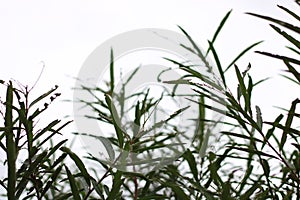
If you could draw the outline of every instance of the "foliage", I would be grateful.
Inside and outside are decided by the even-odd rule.
[[[63,140],[54,145],[52,139],[61,134],[61,130],[70,123],[70,121],[62,123],[61,120],[54,120],[50,122],[44,127],[39,127],[38,118],[48,109],[50,105],[61,94],[56,92],[58,87],[56,86],[32,101],[28,101],[32,90],[23,86],[15,87],[11,81],[6,84],[3,80],[1,84],[7,88],[5,101],[1,103],[4,105],[4,112],[1,112],[4,120],[4,124],[1,128],[1,149],[6,155],[6,159],[2,161],[7,167],[8,176],[0,181],[1,186],[6,190],[8,199],[20,199],[18,198],[28,199],[33,197],[51,199],[58,195],[58,190],[63,190],[64,186],[56,183],[63,180],[61,174],[63,165],[62,161],[67,155],[57,153],[57,149],[64,145],[67,140]],[[47,104],[46,99],[49,99]]]
[[[300,199],[300,156],[299,131],[294,123],[300,116],[297,112],[298,98],[291,102],[290,108],[283,110],[284,113],[274,117],[274,121],[264,121],[260,107],[252,104],[252,90],[266,79],[254,81],[250,74],[251,63],[243,70],[235,64],[242,56],[260,43],[255,43],[246,48],[226,66],[221,62],[214,44],[231,12],[228,12],[221,22],[206,52],[202,52],[187,32],[180,28],[190,42],[191,46],[183,46],[204,61],[209,69],[210,64],[206,57],[212,53],[221,80],[211,80],[199,72],[196,66],[181,63],[175,60],[167,59],[186,73],[180,80],[171,80],[166,83],[174,84],[174,88],[181,84],[190,84],[197,99],[190,99],[198,108],[198,115],[193,126],[183,127],[192,129],[196,133],[194,142],[184,153],[163,167],[144,173],[122,171],[112,167],[121,158],[116,156],[115,147],[140,155],[168,146],[168,141],[175,138],[177,131],[172,122],[180,113],[185,112],[185,108],[176,111],[166,119],[153,124],[146,130],[145,123],[160,100],[150,96],[150,91],[146,90],[126,96],[125,87],[137,73],[138,69],[123,83],[121,93],[114,95],[114,65],[113,50],[111,54],[110,79],[107,87],[98,86],[77,88],[87,92],[95,97],[95,102],[79,101],[97,113],[97,117],[87,116],[91,120],[98,120],[114,127],[115,134],[110,137],[97,137],[87,133],[76,133],[82,135],[92,137],[101,141],[105,147],[113,163],[108,163],[91,154],[85,158],[81,158],[65,145],[66,139],[54,144],[50,142],[69,122],[62,123],[58,120],[51,121],[46,127],[37,130],[37,117],[48,109],[49,104],[39,105],[48,98],[52,102],[59,94],[56,87],[30,102],[29,96],[30,90],[26,87],[17,88],[10,82],[1,84],[7,89],[3,115],[4,124],[1,128],[1,149],[6,153],[6,158],[3,162],[7,167],[8,176],[0,181],[1,186],[5,189],[8,199],[29,198],[46,199],[61,199],[65,198],[76,199],[180,199]],[[252,13],[248,14],[268,21],[276,32],[289,42],[289,48],[296,57],[283,56],[268,52],[257,51],[257,53],[278,59],[285,65],[287,74],[282,76],[300,85],[300,75],[297,68],[300,63],[300,44],[299,40],[300,28],[287,22],[270,17]],[[211,129],[220,125],[224,125],[216,149],[205,154],[200,153],[202,149],[206,149],[204,139]],[[139,99],[130,109],[134,111],[134,127],[131,122],[121,126],[125,119],[124,102],[133,98]],[[227,74],[227,70],[233,70],[236,76],[237,84],[236,92],[232,92],[227,83],[229,78]],[[207,114],[211,110],[225,116],[222,121],[209,119]],[[282,6],[277,7],[300,22],[300,15]],[[163,125],[163,128],[156,132],[151,140],[146,137],[137,137]],[[93,170],[87,167],[85,160],[95,163]],[[65,160],[67,156],[75,166],[67,166]],[[27,152],[25,161],[20,155],[23,151]],[[206,84],[198,84],[190,78]],[[211,102],[218,106],[212,106]],[[45,148],[46,143],[49,147]]]

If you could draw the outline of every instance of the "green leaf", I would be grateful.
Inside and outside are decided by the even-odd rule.
[[[183,157],[188,163],[191,171],[195,180],[195,181],[199,181],[198,174],[197,166],[195,158],[192,152],[188,149],[183,155]]]
[[[223,83],[225,87],[227,87],[226,84],[226,80],[224,74],[224,72],[221,65],[218,55],[213,45],[209,40],[208,43],[209,41],[209,46],[213,54],[215,61],[217,65],[218,70],[221,77]]]
[[[152,199],[159,200],[165,200],[170,199],[166,196],[168,195],[153,194],[151,194],[146,196],[140,197],[139,196],[139,200],[154,200]]]
[[[120,148],[123,148],[124,142],[123,130],[122,129],[121,121],[118,114],[116,109],[113,103],[112,99],[109,95],[105,95],[105,99],[110,112],[113,119],[113,123],[117,136]]]
[[[123,185],[124,179],[122,179],[122,173],[121,171],[117,171],[114,176],[112,188],[108,195],[107,200],[115,200],[120,198],[116,198],[120,195],[121,190],[120,190],[122,183]]]
[[[110,95],[114,94],[113,93],[114,87],[114,58],[113,51],[111,48],[111,52],[110,65]]]
[[[296,147],[299,152],[300,152],[300,145],[295,143],[292,143],[293,146]]]
[[[291,65],[290,64],[287,60],[284,60],[284,62],[288,68],[288,70],[291,74],[292,73],[299,83],[300,83],[300,73]]]
[[[277,19],[262,15],[251,13],[245,13],[256,17],[258,17],[264,19],[271,22],[275,23],[284,27],[288,29],[297,32],[295,33],[300,33],[300,27],[297,27],[291,24]]]
[[[64,139],[66,140],[63,140],[54,146],[55,147],[50,148],[50,151],[47,156],[49,158],[52,154],[56,153],[57,149],[59,149],[64,143],[65,145],[65,141],[66,143],[68,139]]]
[[[287,48],[298,55],[300,55],[300,51],[299,51],[294,48],[288,46],[285,48]]]
[[[260,186],[262,184],[260,184],[256,182],[255,181],[252,185],[251,183],[251,187],[242,195],[240,197],[241,200],[246,200],[251,199],[253,198],[250,198]]]
[[[278,159],[276,156],[266,153],[265,152],[252,149],[245,148],[241,147],[237,147],[233,146],[231,148],[242,151],[249,153],[251,153],[261,156],[265,156],[271,158]]]
[[[296,106],[299,102],[300,104],[300,100],[298,98],[293,101],[287,117],[283,132],[282,134],[280,146],[279,147],[280,151],[284,150],[283,149],[283,147],[286,142],[288,133],[289,133],[289,129],[291,128],[292,122],[295,114]]]
[[[65,200],[71,197],[72,197],[72,193],[68,193],[66,194],[61,194],[55,197],[54,199],[57,200]]]
[[[266,81],[270,79],[270,77],[269,77],[262,79],[253,84],[253,88],[254,87],[260,84],[261,83]]]
[[[243,78],[239,69],[236,64],[235,67],[236,74],[239,84],[240,91],[245,98],[246,95],[246,88]]]
[[[224,26],[225,23],[229,17],[232,11],[231,9],[230,11],[226,13],[226,14],[223,18],[217,29],[214,34],[213,39],[211,41],[212,44],[216,41],[217,37],[221,31]],[[209,47],[206,52],[206,56],[205,56],[206,58],[208,54],[211,49],[210,47]]]
[[[63,153],[62,155],[57,158],[54,162],[51,167],[53,168],[62,163],[62,161],[66,158],[68,154],[67,153]]]
[[[67,175],[69,180],[72,193],[73,197],[74,200],[81,200],[81,198],[79,194],[79,191],[76,184],[75,179],[73,175],[69,170],[67,166],[65,166],[65,171],[66,169]]]
[[[278,26],[270,25],[274,30],[285,38],[293,44],[299,49],[300,49],[300,44],[299,40],[295,39],[295,38],[288,34],[284,31],[283,32],[280,28],[276,27]]]
[[[176,199],[185,200],[190,200],[190,199],[183,190],[184,189],[182,189],[176,184],[169,182],[163,182],[162,184],[163,186],[171,188],[174,193],[175,193]]]
[[[181,79],[167,81],[163,81],[163,83],[172,84],[188,84],[186,85],[190,84],[190,81],[185,79],[183,79],[179,78]]]
[[[229,181],[226,181],[226,182],[222,184],[222,192],[220,198],[220,199],[233,200],[235,199],[231,197],[231,185]]]
[[[257,106],[255,106],[256,110],[256,114],[257,124],[260,129],[261,130],[262,130],[263,122],[261,111],[259,107]]]
[[[51,94],[56,90],[57,90],[58,86],[55,86],[55,87],[42,95],[36,99],[32,102],[30,103],[29,108],[36,104],[37,103]]]
[[[300,21],[300,16],[286,8],[282,6],[278,5],[278,7],[290,14],[292,16],[299,21]]]
[[[217,159],[217,160],[211,163],[210,164],[208,167],[210,173],[210,177],[213,181],[218,187],[222,187],[220,186],[224,183],[222,179],[219,174],[220,172],[220,170],[219,170],[221,166],[220,163],[223,161],[219,159]]]
[[[17,187],[16,194],[17,199],[21,196],[28,183],[29,179],[30,181],[30,176],[35,173],[36,170],[38,170],[38,167],[43,164],[47,155],[47,151],[43,151],[43,152],[37,155],[35,160],[30,164],[28,171],[27,169],[23,175],[22,173],[22,177],[21,179],[18,183]]]
[[[240,71],[237,66],[238,65],[234,65],[235,67],[235,69],[237,77],[239,83],[238,88],[239,88],[239,92],[241,93],[244,98],[245,104],[245,112],[249,111],[251,114],[250,96],[249,98],[248,92],[245,85],[243,77]]]
[[[180,44],[180,45],[193,53],[197,54],[200,59],[204,62],[205,66],[210,68],[210,66],[201,50],[200,49],[191,37],[182,27],[178,26],[180,30],[181,30],[191,43],[193,47],[195,50],[194,52],[193,49],[187,47],[183,44]]]
[[[190,184],[191,182],[192,184],[195,188],[192,188],[195,190],[200,192],[202,196],[203,195],[207,200],[216,200],[216,198],[214,198],[214,195],[216,195],[212,192],[211,192],[202,186],[201,187],[200,182],[195,182],[191,180],[189,180]]]
[[[296,59],[284,56],[274,54],[266,52],[256,51],[254,52],[267,56],[274,58],[279,59],[283,61],[288,61],[289,63],[293,63],[299,65],[300,65],[300,61]]]
[[[38,147],[40,147],[53,137],[54,135],[59,134],[61,130],[71,123],[73,121],[68,121],[66,122],[55,130],[52,130],[51,128],[52,133],[47,137],[41,141],[40,142],[37,146]]]
[[[231,136],[240,138],[245,139],[251,141],[249,140],[254,139],[254,141],[259,142],[261,142],[262,144],[263,141],[259,139],[251,137],[238,133],[223,131],[220,133],[225,134]]]
[[[91,180],[93,187],[99,196],[101,200],[104,200],[105,198],[103,194],[103,188],[100,183],[99,185],[97,182],[98,181],[96,181],[93,179]]]
[[[72,160],[73,160],[80,171],[86,182],[89,187],[90,185],[90,175],[89,175],[85,166],[81,159],[74,153],[68,148],[66,147],[61,147],[60,150],[68,154]]]
[[[224,73],[230,69],[231,67],[232,66],[246,53],[256,46],[263,42],[264,41],[261,41],[257,42],[253,44],[245,49],[231,62],[224,71]]]
[[[246,171],[244,176],[240,183],[239,193],[240,193],[242,192],[244,187],[247,185],[247,181],[249,180],[250,175],[252,175],[253,169],[253,165],[249,165],[249,166]]]
[[[253,88],[254,87],[252,79],[250,75],[248,75],[248,82],[247,95],[248,93],[247,97],[248,101],[247,99],[247,103],[250,102],[251,102],[251,100]],[[249,112],[252,117],[252,112],[251,105],[249,105]]]
[[[268,179],[270,172],[270,167],[268,161],[265,159],[260,160],[263,162],[261,162],[264,172],[265,175]]]
[[[296,84],[299,86],[300,86],[300,82],[299,82],[296,80],[288,76],[281,74],[279,75],[281,76]]]
[[[56,120],[53,121],[47,125],[47,126],[37,133],[35,135],[33,138],[33,140],[36,140],[40,137],[45,133],[48,131],[52,130],[55,125],[59,124],[61,120],[56,119]]]
[[[104,137],[100,136],[94,136],[98,139],[99,139],[104,146],[109,156],[111,162],[114,162],[115,158],[115,153],[111,143],[110,140]]]
[[[272,125],[276,127],[277,128],[284,130],[282,131],[287,131],[290,135],[290,136],[294,137],[294,133],[297,137],[298,136],[300,135],[300,131],[294,128],[290,128],[283,126],[285,125],[280,124],[276,124],[272,122],[263,122],[266,124]],[[276,137],[273,138],[276,139]],[[294,139],[296,139],[295,137]]]
[[[200,157],[204,157],[205,153],[206,155],[207,147],[207,143],[205,144],[207,138],[208,140],[208,138],[205,134],[205,125],[206,127],[205,119],[206,111],[204,106],[202,105],[205,104],[205,95],[200,92],[199,97],[199,103],[201,103],[202,104],[198,104],[198,123],[195,131],[197,131],[196,133],[196,137],[199,138],[199,144],[197,148],[198,150],[199,148],[199,153]],[[211,98],[213,98],[212,96]]]
[[[273,134],[274,137],[274,133],[276,126],[278,126],[280,121],[282,120],[284,116],[281,114],[275,119],[276,120],[272,123],[275,124],[268,130],[266,135],[265,138],[265,139],[261,148],[262,150],[263,148],[264,147],[266,143]]]
[[[171,59],[165,58],[164,59],[169,61],[179,66],[179,68],[187,72],[188,72],[189,75],[185,77],[195,77],[200,80],[206,83],[210,86],[220,91],[224,90],[223,89],[223,87],[222,87],[218,84],[213,81],[208,77],[204,75],[193,69],[192,68],[191,66],[188,66]]]
[[[49,180],[46,184],[46,185],[42,191],[41,194],[41,196],[42,198],[51,187],[55,187],[55,182],[58,176],[59,176],[62,169],[62,166],[60,166],[53,172],[52,172],[51,176],[51,180]]]

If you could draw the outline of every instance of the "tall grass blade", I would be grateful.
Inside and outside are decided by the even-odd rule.
[[[108,195],[107,200],[113,200],[120,199],[120,197],[119,196],[122,191],[120,190],[122,183],[123,185],[124,179],[122,179],[122,173],[121,171],[117,171],[114,176],[112,188]]]
[[[247,180],[248,182],[249,178],[251,175],[253,171],[253,165],[250,165],[247,169],[243,178],[240,183],[240,187],[238,193],[241,193],[242,192],[244,187],[247,185]]]
[[[300,16],[290,10],[285,7],[278,5],[278,7],[285,11],[299,21],[300,21]]]
[[[300,86],[300,82],[299,82],[296,80],[288,76],[281,74],[280,76],[284,77],[285,78],[298,85],[299,86]]]
[[[233,146],[231,148],[242,151],[249,153],[252,153],[256,155],[263,156],[270,158],[278,159],[277,157],[271,154],[256,150],[252,149],[245,148],[241,147],[237,147]]]
[[[37,103],[42,100],[46,97],[53,93],[54,91],[58,89],[58,86],[55,86],[54,88],[43,94],[39,97],[29,104],[29,108],[36,104]]]
[[[81,200],[81,198],[79,194],[79,191],[77,187],[75,179],[73,175],[70,171],[66,165],[65,167],[65,171],[66,169],[67,175],[69,180],[72,193],[73,197],[74,200]]]
[[[56,153],[59,148],[67,142],[67,139],[66,139],[64,140],[63,140],[54,146],[55,147],[50,148],[50,152],[48,154],[48,158],[52,155]]]
[[[275,137],[274,133],[275,129],[279,124],[281,120],[282,120],[284,116],[281,114],[274,120],[273,124],[275,124],[268,130],[266,135],[265,138],[264,142],[261,148],[262,150],[266,144],[266,143],[269,139],[271,136]]]
[[[240,199],[242,200],[246,200],[251,199],[250,197],[254,194],[257,189],[259,189],[260,184],[258,183],[254,183],[252,184],[251,185],[251,186],[245,193],[240,196]]]
[[[287,48],[293,52],[299,55],[300,55],[300,51],[299,51],[292,47],[287,46],[286,48]]]
[[[268,161],[266,159],[262,159],[262,163],[260,164],[262,164],[265,176],[268,178],[270,174],[270,167]]]
[[[39,166],[43,164],[47,155],[47,151],[43,151],[43,152],[37,155],[35,160],[33,161],[29,167],[22,176],[21,180],[19,181],[17,186],[16,195],[17,199],[21,196],[27,185],[30,180],[30,176],[36,172]]]
[[[111,48],[110,61],[110,93],[108,94],[112,95],[113,94],[114,86],[114,56],[113,51]]]
[[[97,194],[98,194],[101,200],[104,200],[105,198],[103,194],[103,189],[100,183],[99,185],[96,180],[92,179],[91,181],[93,186],[93,189],[94,187]]]
[[[224,72],[222,68],[221,63],[219,59],[218,55],[212,43],[209,40],[209,45],[214,57],[217,67],[223,83],[226,89],[227,86],[226,85],[226,80],[224,74]]]
[[[267,56],[282,60],[283,61],[285,60],[291,63],[293,63],[299,65],[300,65],[300,61],[296,59],[284,56],[274,54],[266,52],[256,51],[254,52]]]
[[[183,155],[183,156],[188,163],[191,171],[195,180],[196,181],[198,182],[199,180],[198,175],[197,164],[194,156],[192,152],[188,149]]]
[[[214,35],[211,41],[212,44],[216,41],[217,37],[221,31],[224,26],[224,25],[229,17],[232,11],[231,9],[230,11],[226,13],[226,14],[220,23],[215,33],[214,34]],[[209,48],[207,49],[205,57],[207,57],[208,54],[211,49],[209,45]]]
[[[245,13],[256,17],[258,17],[266,20],[277,24],[282,26],[299,34],[300,32],[300,27],[295,26],[289,23],[276,19],[266,16],[252,13]]]
[[[80,171],[88,186],[90,186],[90,176],[84,164],[80,158],[73,152],[68,148],[66,147],[61,147],[60,150],[61,150],[69,155],[72,160],[73,160]]]
[[[62,166],[59,166],[51,175],[51,180],[48,181],[45,186],[41,193],[41,197],[43,197],[48,191],[51,187],[55,187],[55,182],[58,177],[59,176],[62,169]]]
[[[270,25],[275,31],[281,35],[286,39],[293,44],[299,49],[300,49],[300,44],[299,40],[296,39],[284,31],[281,30],[281,29],[274,25]]]
[[[227,135],[240,138],[250,141],[252,139],[256,142],[264,143],[263,142],[263,141],[257,138],[252,138],[243,134],[239,133],[224,131],[223,131],[220,133]]]
[[[15,195],[16,189],[16,147],[14,139],[13,124],[13,114],[12,110],[13,98],[13,87],[11,82],[10,82],[7,88],[6,99],[5,105],[6,109],[5,116],[5,127],[6,145],[7,149],[6,153],[7,157],[8,169],[7,174],[8,172],[7,194],[8,200],[14,200],[16,199]]]
[[[245,49],[240,53],[239,54],[227,67],[224,71],[224,73],[228,71],[241,57],[252,49],[256,46],[262,43],[264,41],[260,41],[258,42],[257,42],[251,45]]]
[[[263,122],[261,110],[259,106],[255,106],[256,110],[256,116],[257,124],[260,129],[261,130],[262,130],[263,124]]]
[[[282,134],[280,146],[279,147],[280,151],[284,150],[283,149],[284,143],[285,145],[287,138],[288,133],[289,135],[289,129],[291,128],[292,122],[294,117],[297,104],[300,103],[300,100],[298,98],[293,101],[287,117],[283,132]]]
[[[286,60],[284,60],[284,62],[288,68],[288,70],[291,74],[292,73],[299,83],[300,83],[300,73]]]
[[[208,67],[210,66],[201,50],[200,49],[191,37],[182,27],[178,26],[180,30],[181,30],[191,43],[193,47],[196,51],[196,53],[202,61],[206,64],[204,65]],[[181,46],[182,46],[189,50],[193,53],[195,53],[193,50],[186,48],[182,43]]]
[[[51,131],[55,125],[59,124],[60,122],[60,120],[56,120],[58,119],[55,120],[50,123],[44,128],[40,131],[34,135],[33,140],[34,141],[38,139],[40,137],[45,133],[48,131]]]
[[[101,136],[94,136],[98,139],[99,139],[104,146],[109,156],[111,162],[114,162],[115,158],[115,152],[109,139],[106,138]]]
[[[162,183],[163,186],[171,188],[174,193],[175,193],[176,199],[184,200],[188,200],[190,199],[183,190],[184,189],[182,189],[177,185],[173,183],[169,182],[166,182]]]
[[[48,141],[55,135],[57,134],[61,134],[60,131],[64,128],[71,123],[72,123],[72,121],[68,121],[66,122],[55,130],[50,130],[53,132],[36,146],[39,147],[40,147]]]
[[[115,106],[114,105],[112,99],[109,95],[105,95],[105,99],[108,107],[111,114],[113,123],[117,136],[119,144],[119,147],[122,148],[124,144],[124,139],[123,130],[120,128],[122,127],[120,118],[119,117],[118,113]]]

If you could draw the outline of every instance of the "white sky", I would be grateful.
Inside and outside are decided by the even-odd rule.
[[[268,50],[272,52],[287,52],[281,49],[288,43],[280,37],[268,26],[268,22],[243,14],[247,12],[253,12],[285,19],[292,19],[275,5],[279,4],[296,11],[300,11],[292,0],[230,0],[226,1],[214,0],[187,0],[183,1],[167,0],[153,0],[149,1],[135,0],[87,0],[43,1],[39,0],[17,1],[8,1],[0,0],[0,64],[1,74],[0,79],[7,80],[11,78],[15,79],[26,85],[33,85],[41,70],[41,60],[45,63],[46,67],[39,83],[34,93],[39,94],[56,85],[60,85],[63,95],[61,99],[71,99],[73,82],[72,77],[76,76],[83,62],[94,49],[109,38],[123,32],[141,28],[162,28],[179,31],[176,25],[180,25],[201,45],[206,49],[207,45],[207,39],[211,39],[223,16],[232,8],[233,12],[217,41],[216,46],[222,60],[227,64],[242,50],[257,41],[264,40],[266,41],[255,50]],[[291,88],[291,83],[285,83],[282,78],[277,78],[259,87],[254,100],[262,107],[263,115],[270,115],[272,111],[272,105],[289,106],[291,102],[286,100],[293,100],[296,96],[295,92],[288,92],[287,88]],[[249,61],[253,67],[252,71],[255,80],[270,76],[275,76],[279,73],[279,69],[284,69],[283,65],[278,61],[255,54],[250,54],[237,64],[244,70]],[[72,114],[72,104],[57,103],[59,111],[57,118]],[[279,93],[279,91],[287,93],[285,94]],[[237,90],[232,88],[233,93]],[[272,119],[276,118],[271,115]]]
[[[56,84],[60,86],[65,98],[71,98],[72,77],[76,76],[82,64],[89,54],[99,45],[111,37],[126,31],[142,28],[163,28],[178,31],[177,24],[186,29],[201,46],[207,47],[207,39],[210,39],[226,12],[233,8],[233,12],[225,28],[216,43],[221,59],[227,64],[243,49],[253,43],[262,40],[266,42],[256,49],[266,49],[275,52],[286,44],[264,21],[244,14],[248,11],[280,17],[288,17],[275,4],[280,4],[290,8],[297,8],[292,0],[286,1],[257,0],[253,1],[239,0],[224,1],[210,0],[193,0],[179,1],[169,0],[159,1],[155,0],[149,1],[131,0],[119,1],[74,0],[70,1],[1,1],[0,12],[0,23],[1,27],[0,38],[0,54],[1,78],[5,80],[12,78],[18,80],[22,83],[32,85],[38,76],[42,65],[41,60],[45,63],[46,67],[35,93],[42,92]],[[268,65],[280,65],[273,60],[259,55],[250,54],[244,58],[241,67],[252,61],[253,68],[252,72],[261,78],[269,76],[270,72],[277,74],[276,67]]]

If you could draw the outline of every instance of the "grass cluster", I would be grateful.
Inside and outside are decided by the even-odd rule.
[[[170,145],[169,141],[175,141],[180,130],[171,122],[186,109],[181,108],[162,121],[156,122],[145,130],[145,123],[160,100],[150,97],[148,90],[126,96],[126,84],[137,74],[138,69],[123,83],[121,93],[114,94],[114,63],[113,52],[111,52],[110,80],[107,87],[87,87],[83,85],[81,89],[93,95],[95,102],[87,102],[82,99],[80,102],[94,111],[98,117],[86,116],[93,120],[98,120],[108,124],[114,128],[114,135],[110,137],[94,136],[88,133],[77,133],[93,137],[102,142],[111,160],[111,164],[90,153],[83,159],[65,145],[66,140],[52,142],[53,138],[61,134],[62,129],[70,123],[59,120],[49,121],[45,127],[39,128],[39,116],[51,107],[51,103],[60,95],[56,86],[32,101],[30,97],[32,90],[27,87],[17,86],[10,81],[0,83],[7,90],[2,105],[3,124],[0,128],[0,146],[7,158],[0,158],[7,170],[7,176],[0,179],[0,186],[7,192],[2,196],[9,199],[104,199],[108,200],[119,199],[180,199],[300,199],[300,146],[299,139],[300,133],[295,123],[300,115],[297,111],[297,107],[300,102],[298,98],[292,101],[289,108],[283,109],[282,114],[275,116],[273,121],[264,121],[260,107],[252,104],[252,95],[254,88],[265,80],[254,81],[250,75],[251,65],[240,67],[235,64],[242,56],[260,43],[252,44],[235,57],[229,65],[224,66],[217,53],[214,43],[232,12],[228,12],[219,25],[206,52],[202,52],[187,32],[180,27],[190,42],[190,46],[182,46],[201,59],[210,71],[210,64],[207,60],[207,56],[212,55],[217,67],[220,80],[214,80],[198,71],[198,67],[167,58],[170,63],[177,65],[186,74],[178,80],[169,81],[175,88],[188,83],[193,89],[195,98],[186,97],[198,108],[197,117],[193,119],[194,125],[182,128],[193,130],[194,136],[193,143],[184,153],[164,166],[143,174],[138,172],[117,170],[112,164],[122,163],[122,153],[116,157],[116,148],[135,156],[145,156]],[[283,63],[287,73],[282,76],[300,86],[300,74],[297,69],[300,64],[300,27],[279,19],[252,13],[247,14],[269,21],[271,27],[289,43],[288,47],[296,57],[290,57],[267,52],[256,51],[257,53],[274,58]],[[125,117],[124,103],[132,98],[140,99],[129,108],[134,111],[133,123],[126,126],[120,126]],[[224,125],[218,134],[218,144],[212,152],[207,146],[206,138],[214,127]],[[238,84],[234,89],[228,87],[228,70],[233,70]],[[298,22],[300,18],[298,14],[282,6],[277,7]],[[225,117],[215,120],[210,119],[207,115],[211,110]],[[86,159],[93,163],[93,170],[86,166]],[[144,137],[153,129],[158,129],[149,137]],[[135,162],[133,166],[146,164]],[[205,84],[198,84],[193,79]]]

